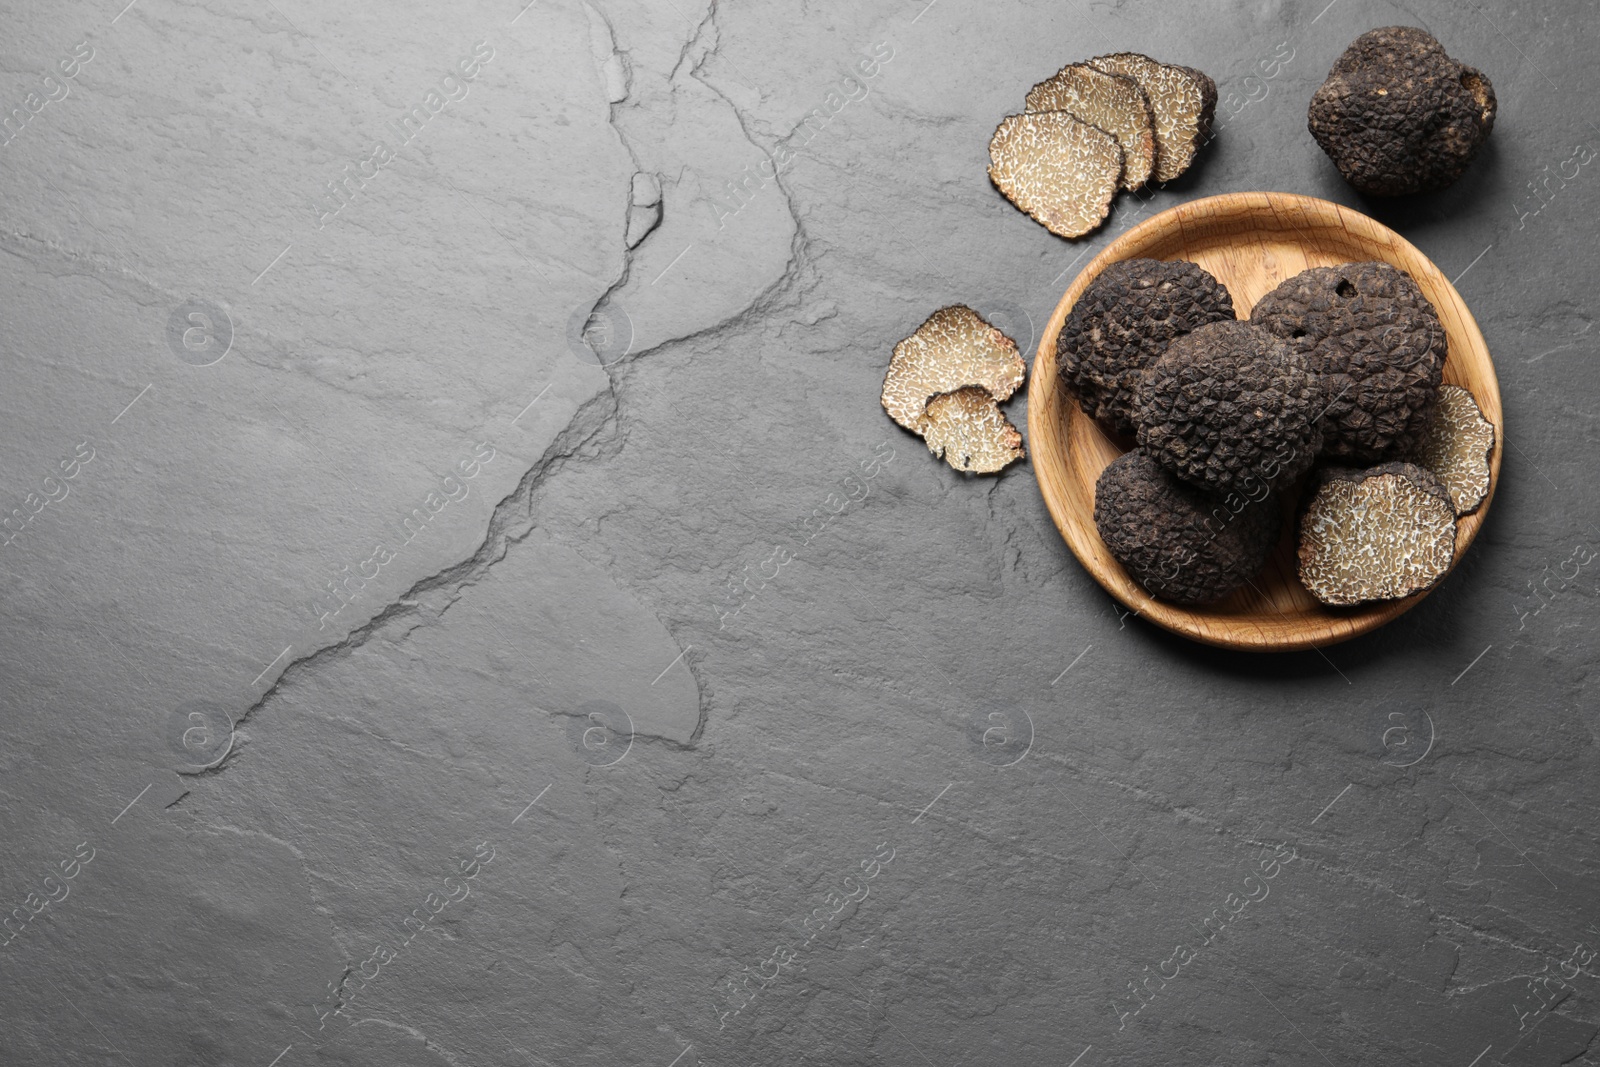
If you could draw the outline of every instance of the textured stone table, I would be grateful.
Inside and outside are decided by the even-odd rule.
[[[1600,387],[1592,370],[1597,194],[1593,4],[1163,3],[798,3],[566,0],[314,4],[308,0],[62,0],[3,12],[0,261],[3,662],[0,1061],[8,1065],[563,1065],[1409,1063],[1442,1065],[1600,1063],[1594,652]],[[1149,213],[1197,196],[1245,188],[1297,191],[1355,206],[1398,228],[1455,278],[1496,354],[1511,444],[1486,532],[1448,584],[1383,632],[1317,653],[1222,655],[1123,615],[1063,548],[1025,463],[991,480],[958,476],[885,418],[876,399],[890,347],[936,307],[960,300],[993,315],[1030,353],[1050,309],[1085,258]],[[1204,68],[1220,83],[1220,135],[1190,174],[1077,244],[1056,239],[1005,203],[984,177],[988,134],[1033,83],[1071,60],[1125,48]],[[1367,27],[1420,23],[1495,81],[1501,113],[1487,153],[1455,188],[1416,203],[1367,203],[1347,188],[1304,130],[1305,102],[1343,46]]]

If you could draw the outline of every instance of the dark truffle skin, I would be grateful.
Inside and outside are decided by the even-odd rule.
[[[1310,467],[1322,445],[1320,384],[1304,356],[1269,332],[1249,323],[1233,321],[1206,324],[1179,338],[1143,374],[1137,397],[1138,443],[1171,473],[1212,493],[1237,490],[1257,499],[1289,484]]]
[[[1278,537],[1279,513],[1275,497],[1253,502],[1233,493],[1228,500],[1209,496],[1175,478],[1140,449],[1121,456],[1104,469],[1096,485],[1095,520],[1102,540],[1131,576],[1153,595],[1177,604],[1205,603],[1226,597],[1259,572]]]
[[[1230,294],[1218,280],[1193,262],[1132,259],[1111,264],[1091,283],[1073,307],[1057,339],[1057,360],[1062,382],[1074,392],[1082,409],[1112,435],[1131,436],[1135,431],[1134,412],[1135,394],[1141,372],[1164,352],[1170,341],[1208,322],[1236,319]]]
[[[1496,113],[1496,97],[1487,76],[1450,58],[1437,40],[1421,29],[1400,26],[1372,30],[1358,37],[1334,64],[1326,81],[1314,94],[1308,112],[1308,129],[1350,185],[1371,196],[1393,196],[1440,190],[1458,179],[1490,134]]]
[[[1422,440],[1436,403],[1447,350],[1447,337],[1434,308],[1411,277],[1387,264],[1370,262],[1311,269],[1285,281],[1255,305],[1250,321],[1286,340],[1322,378],[1324,455],[1348,462],[1372,463],[1409,454]]]

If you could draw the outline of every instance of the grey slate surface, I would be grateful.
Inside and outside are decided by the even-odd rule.
[[[305,1065],[1426,1063],[1444,1065],[1600,1063],[1594,696],[1597,383],[1594,375],[1596,4],[1314,2],[814,3],[570,0],[324,5],[302,0],[67,0],[0,10],[0,105],[25,109],[0,150],[0,491],[28,522],[0,551],[0,886],[9,918],[0,957],[0,1063],[301,1067]],[[1121,614],[1057,537],[1026,464],[988,481],[957,476],[883,416],[876,398],[890,347],[939,305],[962,300],[998,317],[1027,351],[1077,265],[1142,216],[1195,196],[1257,187],[1323,195],[1393,224],[1456,279],[1495,352],[1511,439],[1491,520],[1460,570],[1421,606],[1378,634],[1316,654],[1233,656],[1186,643]],[[1003,202],[983,175],[989,131],[1062,62],[1129,49],[1205,68],[1222,87],[1222,132],[1191,174],[1077,244],[1060,241]],[[1306,99],[1359,31],[1396,22],[1423,25],[1495,81],[1501,113],[1487,153],[1455,188],[1419,203],[1367,203],[1346,187],[1303,129]],[[1293,52],[1271,80],[1257,63]]]

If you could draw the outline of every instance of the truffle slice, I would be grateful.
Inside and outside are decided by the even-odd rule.
[[[1075,394],[1083,411],[1093,417],[1108,434],[1130,436],[1135,432],[1134,414],[1135,394],[1141,372],[1164,352],[1170,341],[1206,323],[1235,318],[1231,295],[1217,279],[1193,262],[1131,259],[1112,263],[1093,280],[1073,306],[1058,337],[1056,353],[1062,382]]]
[[[1012,203],[1059,236],[1074,238],[1096,229],[1107,215],[1123,172],[1123,153],[1114,137],[1062,110],[1007,116],[991,138],[989,175],[996,186]]]
[[[1088,63],[1100,69],[1133,78],[1142,88],[1150,103],[1155,124],[1156,158],[1153,179],[1164,182],[1174,180],[1189,168],[1198,150],[1209,136],[1217,100],[1217,87],[1210,77],[1193,68],[1163,64],[1139,53],[1116,53],[1091,59]]]
[[[935,456],[942,457],[956,470],[972,473],[995,473],[1024,456],[1021,435],[999,409],[995,399],[981,387],[966,387],[935,397],[927,403],[923,434],[929,449]]]
[[[1308,129],[1351,186],[1372,196],[1394,196],[1442,189],[1458,179],[1492,131],[1498,102],[1487,76],[1450,58],[1437,40],[1420,28],[1399,26],[1372,30],[1358,37],[1334,64],[1327,79],[1313,96],[1308,111]]]
[[[1201,326],[1171,343],[1166,352],[1144,371],[1137,395],[1138,443],[1170,472],[1210,492],[1236,491],[1258,498],[1291,483],[1309,468],[1321,446],[1321,389],[1305,358],[1268,332],[1243,321],[1219,321]]]
[[[1125,154],[1120,187],[1129,191],[1139,189],[1149,180],[1156,160],[1154,121],[1150,103],[1144,92],[1132,78],[1079,63],[1065,66],[1051,78],[1034,86],[1027,96],[1025,108],[1028,112],[1065,111],[1114,136]]]
[[[1457,515],[1465,515],[1475,511],[1487,494],[1490,486],[1490,458],[1495,442],[1495,427],[1485,418],[1469,391],[1457,385],[1445,384],[1440,387],[1438,405],[1416,458],[1417,463],[1433,473],[1448,489]]]
[[[1278,536],[1279,512],[1275,498],[1252,502],[1239,498],[1226,504],[1174,478],[1142,450],[1125,453],[1105,468],[1096,484],[1094,519],[1103,542],[1134,580],[1155,596],[1181,605],[1219,600],[1242,586],[1261,569]]]
[[[881,396],[882,406],[899,425],[921,434],[928,400],[933,396],[967,386],[980,386],[997,401],[1008,399],[1023,382],[1026,367],[1015,342],[965,305],[953,305],[934,312],[913,334],[895,346]]]
[[[1410,454],[1422,440],[1435,405],[1447,351],[1447,337],[1434,308],[1410,276],[1385,263],[1369,262],[1313,268],[1285,281],[1255,305],[1250,320],[1286,340],[1307,358],[1313,371],[1321,375],[1327,409],[1323,416],[1324,450],[1328,456],[1357,463],[1372,463]]]
[[[1405,597],[1431,588],[1451,569],[1456,536],[1456,514],[1448,490],[1433,474],[1412,463],[1396,462],[1363,471],[1336,467],[1322,471],[1319,488],[1302,516],[1298,554],[1300,580],[1321,603],[1340,606]]]

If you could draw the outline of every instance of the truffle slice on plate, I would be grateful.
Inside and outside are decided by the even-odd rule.
[[[1453,384],[1445,384],[1440,387],[1438,405],[1416,457],[1416,462],[1439,478],[1449,492],[1458,516],[1474,512],[1490,489],[1490,458],[1495,442],[1495,427],[1484,417],[1469,390]]]
[[[1029,112],[1065,111],[1114,136],[1125,155],[1120,187],[1129,191],[1139,189],[1148,181],[1155,165],[1156,153],[1154,121],[1149,100],[1137,82],[1125,75],[1111,73],[1083,63],[1067,65],[1049,79],[1034,86],[1027,96],[1025,108]]]
[[[1216,601],[1235,591],[1260,571],[1277,538],[1279,515],[1276,499],[1223,503],[1176,479],[1141,450],[1123,454],[1104,469],[1096,484],[1094,516],[1101,539],[1131,577],[1153,595],[1180,605]]]
[[[934,312],[913,334],[895,346],[881,396],[882,406],[899,425],[921,434],[929,398],[967,386],[980,386],[996,401],[1008,399],[1024,381],[1025,365],[1015,342],[965,305],[953,305]]]
[[[1456,514],[1449,491],[1432,473],[1410,462],[1395,462],[1363,470],[1330,467],[1321,473],[1319,486],[1301,518],[1298,555],[1300,581],[1322,603],[1341,606],[1406,597],[1433,587],[1449,570],[1453,562],[1456,536]]]
[[[1062,381],[1076,396],[1080,407],[1111,435],[1131,436],[1135,431],[1134,415],[1135,395],[1141,372],[1162,354],[1171,341],[1206,323],[1236,319],[1230,295],[1221,282],[1196,264],[1184,260],[1168,261],[1140,258],[1110,263],[1093,281],[1074,304],[1058,337],[1056,355]]]
[[[994,398],[981,387],[965,387],[935,397],[927,403],[923,434],[930,451],[944,459],[956,470],[972,473],[995,473],[1024,456],[1021,435],[1000,410]]]
[[[1334,64],[1327,79],[1313,96],[1308,111],[1308,129],[1348,182],[1363,193],[1375,196],[1392,196],[1439,190],[1458,179],[1492,131],[1498,103],[1491,84],[1484,74],[1449,57],[1440,43],[1425,31],[1414,27],[1396,26],[1372,30],[1359,36]]]
[[[1150,103],[1155,123],[1156,159],[1153,180],[1164,182],[1174,180],[1188,169],[1199,149],[1209,136],[1217,100],[1217,87],[1210,77],[1192,68],[1164,64],[1139,53],[1115,53],[1094,58],[1088,62],[1099,69],[1133,78],[1142,88]]]
[[[1108,213],[1122,175],[1123,153],[1114,136],[1062,110],[1006,116],[991,139],[989,175],[993,183],[1011,202],[1055,234],[1070,238],[1084,235],[1099,226]]]
[[[1289,341],[1322,377],[1327,408],[1323,418],[1325,454],[1345,461],[1372,463],[1410,454],[1422,440],[1435,405],[1447,351],[1447,336],[1435,310],[1411,276],[1383,262],[1365,262],[1309,269],[1285,281],[1255,304],[1250,321]]]
[[[1238,491],[1257,497],[1288,485],[1309,468],[1321,446],[1321,388],[1303,356],[1272,334],[1246,322],[1220,321],[1203,325],[1177,339],[1144,371],[1137,394],[1138,440],[1145,450],[1172,473],[1210,492]]]

